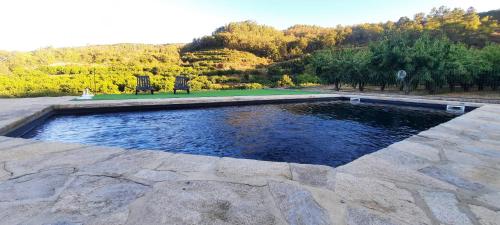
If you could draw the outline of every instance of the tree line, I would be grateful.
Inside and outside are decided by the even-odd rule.
[[[378,85],[382,91],[389,85],[399,85],[401,88],[404,81],[411,89],[415,89],[419,86],[423,86],[428,92],[433,93],[446,87],[453,91],[457,86],[468,92],[473,86],[482,91],[486,87],[497,90],[500,83],[500,44],[489,44],[482,48],[470,47],[462,43],[455,43],[446,37],[433,37],[429,34],[424,34],[416,38],[412,38],[411,34],[395,32],[387,35],[380,41],[370,43],[367,47],[355,48],[335,48],[317,51],[312,54],[288,64],[281,65],[274,69],[276,75],[295,72],[296,77],[317,77],[326,83],[334,84],[336,89],[340,89],[342,84],[348,84],[362,91],[368,85]],[[406,71],[407,75],[404,80],[398,81],[395,74],[400,70]]]
[[[290,59],[319,50],[327,48],[345,46],[366,46],[372,42],[381,40],[387,33],[398,32],[411,33],[416,36],[426,33],[432,36],[446,36],[450,41],[463,43],[469,46],[484,47],[489,42],[499,42],[498,33],[498,20],[488,15],[497,15],[492,12],[481,17],[473,7],[465,10],[459,8],[451,9],[443,6],[439,8],[433,8],[429,14],[419,13],[412,18],[402,17],[396,22],[390,21],[383,23],[367,23],[350,26],[340,26],[329,28],[307,25],[295,25],[283,31],[264,25],[260,25],[252,21],[247,21],[230,23],[215,30],[212,35],[194,39],[192,43],[184,46],[183,51],[194,51],[206,49],[227,48],[251,52],[258,56],[270,58],[276,61]]]

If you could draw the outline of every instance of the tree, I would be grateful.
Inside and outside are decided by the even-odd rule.
[[[370,65],[373,71],[373,75],[370,80],[375,84],[380,86],[380,90],[384,91],[387,85],[394,83],[395,79],[394,73],[397,68],[389,68],[390,62],[390,54],[389,45],[387,40],[384,41],[376,42],[370,44],[370,51],[372,52],[372,56],[370,60]]]
[[[339,72],[342,65],[340,64],[338,59],[339,53],[332,49],[327,49],[325,50],[317,51],[305,59],[306,63],[305,69],[306,73],[315,75],[319,77],[327,83],[334,84],[337,91],[340,90],[341,84],[346,81],[344,74]]]
[[[391,32],[385,35],[382,41],[370,44],[370,49],[373,55],[371,59],[371,65],[373,69],[373,74],[372,79],[375,84],[379,84],[381,86],[381,90],[385,89],[386,85],[395,83],[395,75],[397,71],[402,70],[408,71],[407,82],[410,83],[414,80],[415,69],[412,63],[412,49],[414,42],[413,38],[411,38],[411,34],[407,32],[396,32]]]
[[[482,91],[485,81],[480,77],[484,77],[491,69],[491,65],[486,59],[481,57],[481,52],[475,49],[470,49],[466,46],[462,44],[456,44],[451,46],[448,58],[446,59],[447,77],[447,81],[449,85],[451,90],[453,91],[456,84],[460,84],[464,91],[468,91],[475,83]]]
[[[497,45],[491,44],[483,48],[480,52],[480,57],[484,60],[486,64],[484,72],[484,73],[481,75],[486,77],[482,80],[486,83],[490,85],[493,90],[497,90],[497,89],[500,84],[500,45],[496,44]]]
[[[413,46],[412,53],[412,61],[414,77],[413,85],[424,84],[427,91],[434,93],[439,88],[443,86],[446,82],[446,78],[443,72],[444,65],[446,57],[450,44],[447,38],[432,38],[428,35],[424,35],[416,40]]]
[[[352,49],[348,51],[355,51],[352,53],[347,53],[343,63],[345,63],[348,65],[346,73],[349,75],[350,81],[353,86],[358,86],[359,91],[364,91],[364,88],[369,81],[371,80],[373,72],[370,62],[372,57],[372,53],[367,49],[360,49],[352,50]]]

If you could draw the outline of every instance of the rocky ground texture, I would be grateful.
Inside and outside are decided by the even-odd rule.
[[[500,224],[500,105],[485,105],[469,113],[337,168],[321,166],[178,154],[155,151],[145,151],[40,141],[0,136],[0,224],[229,224],[398,224],[493,225]],[[77,104],[65,98],[52,98],[44,103],[31,99],[1,101],[0,118],[6,127],[11,122],[43,110],[50,104]]]

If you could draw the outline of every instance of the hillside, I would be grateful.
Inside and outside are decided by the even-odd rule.
[[[202,74],[204,72],[218,70],[244,70],[264,66],[269,64],[270,60],[264,58],[258,57],[251,53],[228,49],[218,49],[205,51],[187,52],[180,53],[181,45],[174,45],[120,44],[108,45],[91,46],[71,48],[45,48],[29,52],[0,52],[0,73],[5,75],[14,74],[23,70],[38,70],[46,72],[50,75],[77,74],[84,72],[90,68],[96,67],[117,70],[124,70],[150,72],[154,74],[161,74],[170,67],[175,67],[181,71],[185,68],[186,72],[193,72],[197,71]]]
[[[243,87],[238,76],[247,70],[263,67],[271,63],[269,59],[258,57],[251,53],[228,49],[219,49],[191,52],[180,52],[183,45],[175,44],[156,45],[140,44],[117,44],[111,45],[90,46],[71,48],[44,48],[29,52],[0,52],[0,96],[8,97],[17,96],[75,95],[86,87],[90,88],[100,93],[111,93],[132,92],[135,86],[135,74],[151,75],[153,85],[160,91],[172,90],[174,77],[183,73],[200,81],[196,84],[201,88],[217,87],[222,88]],[[228,75],[233,78],[216,77],[209,79],[197,78],[198,75]],[[212,83],[223,82],[216,87]],[[230,80],[231,84],[222,84]]]
[[[494,20],[500,21],[500,9],[496,9],[498,10],[492,10],[485,12],[478,13],[479,16],[483,18],[484,17],[489,16]]]
[[[161,91],[170,91],[173,87],[173,80],[176,75],[183,74],[190,76],[195,87],[206,89],[259,87],[252,82],[273,86],[284,75],[290,75],[295,83],[337,82],[326,78],[324,69],[333,65],[334,61],[327,61],[323,66],[318,60],[334,60],[342,55],[323,54],[330,49],[350,49],[369,50],[364,60],[369,59],[369,55],[374,53],[376,44],[401,35],[405,36],[404,41],[412,44],[403,46],[409,48],[423,36],[429,37],[420,41],[450,40],[442,43],[447,45],[460,44],[457,48],[471,48],[470,54],[480,54],[472,49],[480,49],[492,42],[496,43],[500,42],[498,30],[498,10],[478,14],[472,9],[465,10],[442,7],[433,10],[428,14],[416,14],[412,19],[404,17],[395,22],[358,24],[350,26],[324,27],[305,25],[298,25],[282,30],[248,21],[230,23],[215,30],[212,35],[194,39],[193,43],[156,45],[144,44],[121,44],[88,46],[72,48],[44,48],[29,52],[14,52],[0,51],[0,96],[22,96],[75,95],[88,87],[99,93],[120,93],[133,91],[137,74],[150,75],[154,86]],[[340,67],[327,72],[331,74],[340,72]],[[432,78],[428,77],[418,82],[429,82]],[[456,70],[464,71],[465,66]],[[339,82],[352,82],[345,79]],[[345,53],[353,55],[357,52]],[[439,85],[446,81],[440,80]]]
[[[254,69],[260,67],[270,64],[271,60],[264,58],[256,56],[252,53],[224,48],[224,49],[211,50],[188,52],[183,53],[181,58],[183,65],[188,66],[195,68],[206,68],[207,71],[216,70],[243,70]]]
[[[465,10],[457,8],[451,9],[445,7],[433,8],[429,14],[419,13],[412,18],[402,17],[397,21],[390,21],[383,23],[367,23],[349,26],[323,27],[308,25],[296,25],[282,31],[269,26],[258,24],[252,21],[234,22],[218,28],[211,35],[199,38],[183,47],[183,51],[196,51],[210,49],[226,48],[250,52],[258,56],[269,58],[275,61],[280,61],[298,57],[319,50],[327,48],[366,46],[370,43],[382,40],[387,33],[400,32],[412,33],[415,37],[427,32],[435,37],[444,36],[455,42],[459,42],[476,47],[483,47],[490,42],[498,43],[500,40],[495,36],[498,29],[498,21],[489,17],[482,17],[472,8]]]

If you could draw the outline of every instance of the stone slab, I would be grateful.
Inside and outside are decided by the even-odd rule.
[[[435,217],[440,223],[450,225],[471,225],[473,224],[469,218],[465,213],[460,210],[458,201],[453,193],[443,192],[424,192],[420,194],[422,195],[426,203],[432,212]]]
[[[496,225],[500,224],[500,212],[491,210],[484,207],[477,206],[473,205],[470,205],[470,208],[477,218],[480,224],[487,225]]]
[[[301,224],[305,225],[307,224],[326,225],[331,223],[327,213],[314,199],[310,192],[295,185],[288,183],[271,181],[269,184],[269,188],[271,193],[274,198],[275,203],[280,210],[283,216],[289,224],[297,225]]]
[[[141,151],[11,138],[0,136],[0,225],[23,224],[247,224],[421,224],[496,224],[498,220],[500,184],[496,178],[500,176],[500,105],[468,103],[468,105],[481,107],[469,113],[337,168],[322,166],[179,154],[154,151]],[[187,104],[222,103],[351,97],[351,95],[320,95],[299,96],[254,96],[210,98],[163,99],[112,101],[68,101],[73,97],[46,98],[0,99],[0,133],[53,109],[77,108],[90,110],[105,107],[142,107]],[[437,104],[452,103],[447,101],[418,98],[358,95],[353,97]]]
[[[131,204],[129,218],[126,224],[260,224],[284,224],[278,210],[274,207],[271,196],[268,192],[266,187],[257,187],[248,185],[223,182],[209,181],[182,181],[172,182],[169,181],[156,184],[153,191],[148,193],[145,197]]]

